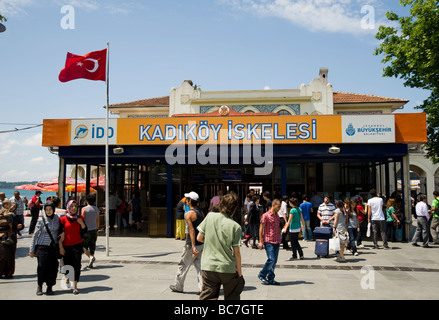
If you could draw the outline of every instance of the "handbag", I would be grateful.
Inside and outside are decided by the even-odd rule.
[[[340,240],[341,243],[345,243],[349,241],[349,234],[347,230],[340,230],[342,231],[337,231],[337,236]]]
[[[329,239],[329,250],[338,251],[340,250],[340,238],[339,240],[338,236],[332,237],[334,238]]]
[[[370,237],[371,235],[371,223],[369,222],[367,226],[367,228],[366,237]]]
[[[59,250],[59,246],[57,242],[55,242],[55,241],[48,226],[48,224],[45,219],[44,216],[42,216],[43,222],[49,235],[51,239],[51,245],[54,250],[56,258],[59,259],[63,258],[63,254],[62,256]]]

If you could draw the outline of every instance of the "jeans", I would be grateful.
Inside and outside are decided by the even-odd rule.
[[[356,252],[357,252],[357,250],[355,242],[357,238],[358,233],[357,228],[348,228],[349,238],[349,243],[347,247],[349,249],[351,249],[353,254]]]
[[[310,224],[310,220],[304,220],[305,224],[304,226],[304,230],[302,231],[303,237],[304,240],[308,240],[307,236],[307,232],[309,236],[309,240],[313,241],[313,237],[312,230]]]
[[[388,246],[386,232],[386,222],[383,220],[372,220],[371,223],[372,223],[373,241],[375,247],[377,247],[378,230],[378,228],[381,235],[381,237],[383,241],[383,246],[386,247]]]
[[[395,241],[395,230],[396,230],[395,226],[396,222],[395,223],[392,221],[386,221],[386,236],[389,242],[390,241]]]
[[[278,258],[280,244],[274,244],[266,242],[264,244],[267,256],[267,260],[261,271],[259,273],[259,277],[261,277],[268,280],[274,280],[275,276],[274,272]]]

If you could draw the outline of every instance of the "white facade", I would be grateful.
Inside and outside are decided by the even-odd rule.
[[[169,99],[165,97],[148,99],[114,105],[110,109],[113,114],[118,114],[121,118],[134,117],[169,117],[175,114],[201,114],[215,111],[222,105],[226,105],[233,110],[240,112],[269,112],[296,115],[366,114],[388,114],[402,108],[408,101],[404,99],[380,97],[364,94],[334,92],[332,84],[328,82],[328,69],[322,67],[319,71],[319,77],[312,79],[310,83],[301,85],[300,88],[293,89],[269,90],[203,91],[190,80],[185,80],[177,87],[170,90]],[[429,203],[433,200],[432,193],[437,187],[439,191],[439,165],[433,165],[429,159],[425,157],[423,145],[415,144],[409,146],[409,157],[408,162],[410,170],[416,173],[420,178],[420,191],[427,194]],[[325,164],[325,172],[331,172],[325,178],[325,188],[329,191],[339,178],[339,166],[334,163]],[[399,164],[390,171],[390,190],[395,191],[398,187],[399,169]],[[383,192],[386,186],[377,186],[377,190]]]

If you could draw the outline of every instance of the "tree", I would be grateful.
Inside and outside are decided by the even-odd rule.
[[[427,115],[427,129],[428,141],[426,145],[427,156],[435,163],[439,163],[439,0],[401,0],[400,5],[410,8],[410,15],[401,17],[391,11],[386,14],[388,20],[394,24],[398,24],[398,28],[390,26],[380,26],[376,38],[382,41],[379,47],[375,49],[374,55],[384,55],[382,62],[386,65],[383,70],[383,75],[387,77],[398,77],[404,80],[404,86],[429,90],[432,94],[417,108],[423,110]]]

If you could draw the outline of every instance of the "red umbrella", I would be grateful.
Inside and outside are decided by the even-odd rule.
[[[52,178],[54,179],[45,180],[47,181],[38,182],[36,185],[41,188],[45,188],[51,186],[51,187],[55,185],[57,186],[58,184],[58,178]],[[66,177],[66,181],[65,182],[66,186],[69,185],[75,184],[76,180],[70,177]]]
[[[37,186],[38,185],[30,184],[24,184],[26,185],[15,186],[15,189],[24,190],[29,190],[40,191],[44,190],[42,188]]]
[[[98,186],[101,187],[105,187],[105,176],[99,176],[99,181],[97,177],[96,178],[92,178],[90,181],[90,185],[94,187]]]

